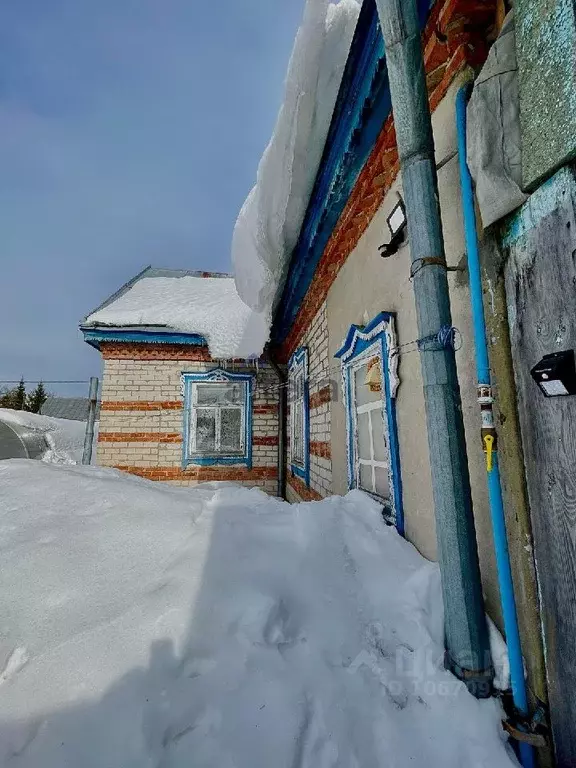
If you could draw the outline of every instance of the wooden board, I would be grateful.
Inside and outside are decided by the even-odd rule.
[[[514,367],[532,521],[536,562],[540,588],[552,727],[558,766],[576,766],[576,396],[546,398],[531,377],[530,369],[546,354],[576,347],[576,186],[572,177],[558,185],[555,210],[544,210],[542,217],[534,207],[526,219],[530,224],[510,247],[506,269],[506,286]]]

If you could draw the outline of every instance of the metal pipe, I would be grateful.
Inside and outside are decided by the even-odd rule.
[[[280,498],[286,499],[286,477],[287,455],[286,427],[287,417],[287,386],[286,388],[287,377],[268,350],[268,359],[279,380],[279,405],[278,416],[279,420],[278,431],[279,446],[278,447],[278,486],[277,493]]]
[[[488,492],[503,618],[509,657],[512,692],[515,706],[522,715],[528,716],[528,704],[520,637],[506,529],[497,451],[498,447],[493,415],[493,401],[482,293],[482,285],[472,181],[466,158],[466,110],[470,87],[468,83],[460,89],[456,98],[456,121],[464,228],[469,275],[479,399],[482,418],[482,438],[486,451]],[[534,747],[520,742],[519,747],[521,761],[524,768],[531,768],[534,764]]]
[[[441,328],[452,326],[446,266],[439,205],[432,128],[425,77],[420,31],[415,0],[376,0],[385,46],[389,81],[407,217],[418,328],[421,339],[420,348],[438,547],[445,612],[446,665],[456,676],[465,681],[470,691],[478,697],[490,696],[493,673],[482,593],[460,393],[453,345],[442,345],[435,341]]]
[[[96,413],[98,393],[98,377],[90,377],[89,400],[89,409],[84,442],[82,461],[83,466],[91,463],[94,432],[94,428]]]

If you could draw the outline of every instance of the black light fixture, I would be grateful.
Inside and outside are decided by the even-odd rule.
[[[545,396],[551,397],[572,395],[576,394],[576,370],[574,350],[567,350],[546,355],[531,369],[531,374]]]
[[[386,220],[391,234],[390,242],[379,246],[380,255],[384,258],[389,257],[396,253],[405,240],[405,233],[407,223],[405,205],[400,195],[398,201],[391,211]]]

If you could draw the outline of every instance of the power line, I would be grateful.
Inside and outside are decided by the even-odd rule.
[[[0,384],[20,384],[21,381],[25,384],[37,384],[41,383],[46,384],[88,384],[90,380],[51,380],[39,379],[41,380],[0,380]]]

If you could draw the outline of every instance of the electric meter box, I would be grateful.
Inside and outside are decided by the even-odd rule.
[[[545,355],[531,370],[532,376],[546,397],[565,396],[576,394],[576,370],[574,350],[568,350]]]

